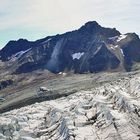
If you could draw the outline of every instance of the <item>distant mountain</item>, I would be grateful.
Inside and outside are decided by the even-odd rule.
[[[47,39],[49,37],[47,37],[42,39],[32,42],[34,41],[29,41],[25,39],[20,39],[16,41],[12,41],[14,40],[8,42],[5,47],[1,50],[0,49],[0,54],[1,60],[6,61],[8,61],[12,56],[13,55],[18,54],[16,53],[27,51],[28,49],[32,49],[31,48],[36,46],[41,42]]]
[[[10,41],[0,52],[0,56],[1,60],[12,63],[12,73],[23,73],[30,72],[37,69],[47,69],[54,73],[58,73],[64,71],[72,71],[76,73],[94,72],[107,71],[118,71],[122,70],[131,71],[132,66],[134,62],[140,62],[140,41],[139,36],[133,33],[122,34],[114,28],[105,28],[101,26],[95,21],[92,21],[87,23],[83,26],[77,30],[54,36],[50,36],[33,42],[21,39],[17,41]]]

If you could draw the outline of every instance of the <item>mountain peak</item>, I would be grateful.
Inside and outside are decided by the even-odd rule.
[[[86,23],[85,24],[86,27],[91,26],[101,26],[95,21],[90,21]]]
[[[83,30],[86,30],[97,29],[101,27],[96,21],[90,21],[86,23],[79,29]]]
[[[108,70],[114,70],[118,69],[130,71],[132,67],[133,62],[140,62],[140,40],[136,34],[132,33],[125,35],[121,35],[121,33],[114,28],[103,27],[95,21],[90,21],[86,23],[81,27],[77,30],[58,35],[52,37],[48,37],[38,40],[34,42],[28,41],[24,39],[20,39],[16,41],[10,43],[3,48],[0,52],[1,60],[6,61],[13,60],[12,58],[18,54],[22,54],[30,49],[30,53],[26,53],[20,56],[20,59],[14,59],[17,61],[11,63],[15,64],[15,69],[11,69],[16,73],[21,73],[30,72],[37,69],[47,69],[54,73],[62,72],[66,70],[70,71],[74,71],[75,73],[94,72],[98,72]]]

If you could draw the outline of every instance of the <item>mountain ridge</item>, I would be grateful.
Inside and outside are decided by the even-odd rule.
[[[89,21],[83,26],[76,30],[67,32],[63,34],[53,36],[49,36],[35,41],[28,41],[24,39],[20,39],[17,41],[10,41],[0,52],[0,56],[1,60],[12,63],[12,68],[10,69],[13,73],[17,73],[17,74],[29,72],[39,69],[47,69],[54,73],[58,73],[64,71],[74,71],[75,73],[96,72],[104,71],[109,70],[115,70],[131,71],[134,62],[140,62],[140,40],[138,35],[134,33],[121,34],[116,28],[105,28],[100,25],[95,21]],[[72,57],[77,56],[79,57]]]

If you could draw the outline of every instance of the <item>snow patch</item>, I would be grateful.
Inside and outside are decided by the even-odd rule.
[[[113,50],[117,50],[116,49],[120,47],[117,45],[114,46],[113,44],[110,48]]]
[[[46,44],[47,43],[51,40],[53,39],[51,38],[48,39],[41,44]]]
[[[113,50],[115,50],[115,48],[111,46],[110,48]]]
[[[128,35],[123,35],[123,34],[119,36],[117,40],[117,42],[121,41],[121,40],[126,38],[127,36]]]
[[[123,56],[125,56],[123,50],[121,48],[120,50]]]
[[[113,41],[114,41],[119,37],[117,36],[113,37],[108,38]]]
[[[115,44],[114,48],[118,48],[120,46],[116,45]]]
[[[12,60],[10,61],[14,61],[18,59],[24,54],[31,50],[31,48],[28,49],[24,51],[21,51],[11,56],[13,57],[9,58]]]
[[[61,75],[66,76],[67,74],[68,73],[60,72],[57,74]]]
[[[83,51],[82,53],[80,52],[78,53],[76,53],[72,54],[73,61],[75,59],[80,59],[82,55],[83,57],[84,53]]]
[[[95,50],[94,55],[96,55],[98,53],[102,46],[98,47],[96,51]]]
[[[128,36],[123,34],[122,35],[113,37],[107,38],[110,40],[119,42],[120,41],[126,38]]]

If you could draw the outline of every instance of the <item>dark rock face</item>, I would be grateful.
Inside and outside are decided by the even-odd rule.
[[[9,41],[5,47],[0,51],[1,59],[4,60],[9,60],[7,59],[13,55],[11,54],[16,54],[18,52],[22,50],[23,51],[24,51],[30,48],[32,44],[33,43],[26,40],[22,39],[17,40],[19,41]]]
[[[7,60],[11,61],[9,58],[15,56],[15,52],[16,53],[23,51],[20,57],[16,57],[13,62],[14,68],[14,73],[21,73],[30,72],[37,69],[47,69],[54,73],[58,73],[62,71],[73,71],[76,73],[94,72],[98,72],[106,70],[114,70],[118,68],[124,69],[130,72],[133,62],[140,62],[140,39],[135,33],[131,33],[123,35],[118,31],[114,28],[105,28],[99,25],[96,21],[92,21],[87,23],[83,26],[77,30],[60,35],[53,36],[44,38],[45,39],[38,40],[34,42],[30,42],[26,40],[20,40],[8,43],[0,52],[1,59],[4,61]],[[13,50],[9,48],[14,48]]]
[[[125,67],[127,71],[130,71],[131,69],[131,65],[132,67],[133,62],[140,62],[140,40],[138,36],[134,33],[133,34],[129,34],[127,35],[127,39],[125,43],[125,44],[122,45],[122,48],[124,52],[125,58],[124,56],[125,62]]]
[[[117,57],[112,54],[104,45],[99,52],[92,58],[90,60],[90,66],[89,64],[90,68],[91,73],[92,72],[96,72],[100,71],[105,70],[109,67],[112,69],[113,69],[117,68],[120,62],[117,58]]]
[[[9,60],[11,56],[21,51],[25,51],[36,46],[37,46],[42,42],[48,38],[50,37],[46,37],[46,38],[35,41],[34,42],[26,40],[27,39],[20,39],[16,41],[9,41],[6,45],[1,51],[0,49],[0,56],[1,60],[5,61]]]
[[[12,85],[14,82],[13,80],[9,79],[10,80],[1,81],[0,84],[0,90],[1,90],[7,87],[8,86]]]

